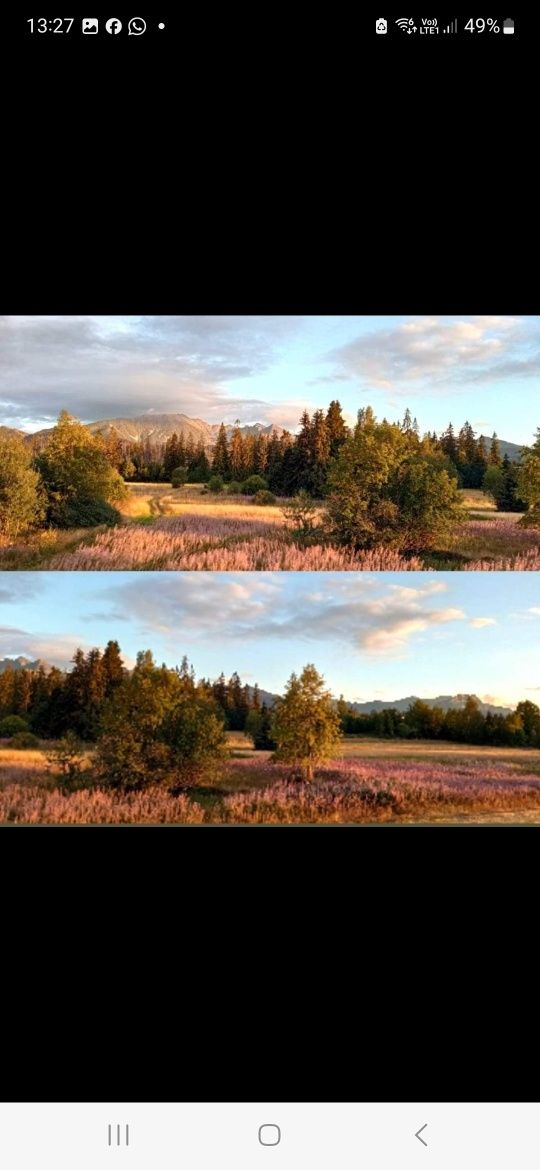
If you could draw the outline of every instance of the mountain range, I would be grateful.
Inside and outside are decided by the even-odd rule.
[[[480,701],[476,695],[460,694],[454,696],[443,695],[432,699],[428,698],[420,700],[430,706],[442,708],[444,711],[463,708],[468,698],[474,698],[478,704],[480,712],[484,715],[489,713],[505,715],[510,714],[512,709],[508,707],[503,707]],[[412,695],[402,699],[392,700],[375,700],[362,703],[350,703],[351,708],[357,713],[369,714],[391,708],[404,713],[420,697]]]
[[[156,446],[162,446],[175,433],[186,442],[191,438],[196,444],[202,439],[205,448],[210,449],[214,446],[220,428],[220,424],[212,424],[200,419],[192,419],[182,413],[146,413],[138,416],[96,420],[91,423],[85,424],[93,434],[100,434],[105,438],[114,430],[123,442],[148,442]],[[270,424],[256,423],[239,427],[243,436],[264,434],[281,433],[281,429]],[[47,438],[52,428],[46,428],[26,437],[39,447],[46,445]],[[234,424],[224,424],[228,438],[234,429]]]
[[[196,444],[202,438],[205,448],[210,449],[214,446],[219,429],[219,424],[209,423],[203,420],[189,417],[182,413],[155,413],[147,412],[140,415],[99,420],[85,424],[92,433],[101,433],[105,438],[113,428],[124,442],[149,442],[157,446],[164,444],[175,433],[186,441],[191,437]],[[43,429],[31,435],[6,426],[0,426],[0,434],[19,434],[40,450],[46,445],[47,438],[52,428]],[[282,433],[282,428],[269,424],[255,423],[241,426],[240,430],[243,436],[263,434]],[[519,460],[523,447],[504,440],[499,440],[501,456],[508,455],[509,459],[514,462]],[[483,435],[483,439],[488,452],[492,437]],[[226,433],[229,437],[234,428],[234,424],[225,424]]]
[[[444,695],[433,698],[424,698],[420,700],[430,706],[439,707],[446,711],[452,709],[459,709],[464,706],[468,698],[474,698],[478,704],[480,712],[484,715],[488,713],[506,715],[511,713],[512,708],[499,706],[481,701],[477,695],[459,694],[454,696]],[[419,696],[412,695],[401,699],[393,700],[375,700],[363,702],[350,702],[349,706],[356,714],[369,714],[392,708],[404,713],[415,701],[419,701]],[[260,700],[268,706],[272,706],[280,696],[264,690],[259,689]],[[251,693],[253,688],[249,687]]]
[[[0,660],[0,674],[9,669],[17,671],[22,670],[36,671],[41,667],[47,672],[52,669],[51,665],[42,659],[31,660],[23,656],[19,656],[15,658],[5,658]]]
[[[511,713],[512,708],[494,705],[480,701],[476,695],[459,694],[454,696],[443,695],[432,699],[428,698],[420,700],[431,706],[441,707],[444,711],[463,707],[467,699],[471,697],[477,700],[480,712],[484,715],[488,713],[506,715]],[[391,708],[405,712],[411,704],[418,700],[418,696],[411,695],[405,698],[394,700],[374,700],[362,703],[354,702],[349,704],[353,712],[369,714]],[[17,670],[36,670],[42,667],[46,670],[52,669],[50,664],[41,659],[33,660],[28,659],[23,656],[19,656],[15,658],[5,658],[0,660],[0,674],[10,668]],[[273,706],[280,695],[259,688],[260,701],[269,707]],[[249,685],[249,693],[253,693],[253,687]]]

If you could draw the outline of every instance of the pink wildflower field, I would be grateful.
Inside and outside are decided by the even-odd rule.
[[[125,795],[90,786],[67,795],[52,786],[53,778],[45,770],[41,779],[35,771],[35,760],[25,780],[23,761],[20,770],[3,769],[0,758],[0,823],[35,825],[175,824],[180,825],[332,825],[492,823],[540,823],[540,753],[528,753],[522,764],[501,757],[501,750],[491,759],[485,752],[479,759],[397,759],[335,759],[319,770],[313,784],[302,784],[292,778],[290,768],[254,757],[232,759],[215,786],[174,797],[157,787]]]
[[[277,508],[272,514],[261,516],[261,509],[218,505],[183,511],[180,515],[159,517],[146,525],[127,523],[97,533],[93,540],[60,552],[48,559],[47,568],[54,570],[96,570],[311,571],[367,570],[376,571],[417,571],[434,566],[419,556],[404,556],[395,550],[383,547],[355,552],[324,542],[303,546],[290,535]],[[491,570],[520,570],[537,571],[540,567],[540,532],[519,527],[513,519],[469,520],[458,528],[446,550],[450,558],[457,554],[460,558],[459,565],[445,564],[444,568],[458,567],[464,571]]]

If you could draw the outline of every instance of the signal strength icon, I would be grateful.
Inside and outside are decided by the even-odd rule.
[[[444,30],[443,28],[443,33],[458,33],[458,23],[457,18],[449,24]]]

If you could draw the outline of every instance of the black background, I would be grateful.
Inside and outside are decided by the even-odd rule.
[[[269,7],[253,12],[162,14],[168,30],[145,38],[28,38],[22,13],[1,25],[3,207],[2,311],[8,313],[538,313],[534,68],[536,35],[533,19],[513,39],[376,38],[373,19],[324,9],[302,15]],[[2,1099],[28,1100],[532,1100],[539,1095],[529,1064],[536,1042],[538,834],[529,829],[245,829],[4,829],[0,835],[2,912]]]

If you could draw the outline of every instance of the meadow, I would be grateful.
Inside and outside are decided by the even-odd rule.
[[[212,784],[175,797],[158,788],[120,795],[95,786],[83,776],[77,791],[64,792],[52,765],[46,761],[50,744],[35,750],[16,750],[0,740],[0,825],[116,825],[120,824],[247,825],[365,825],[540,824],[540,750],[478,747],[422,740],[402,742],[350,737],[344,740],[338,757],[319,770],[312,785],[292,783],[287,767],[270,762],[270,753],[253,751],[250,739],[239,733],[229,733],[230,757],[219,780]],[[85,761],[91,769],[91,752]]]
[[[117,527],[43,531],[24,543],[0,548],[0,569],[98,570],[317,571],[361,570],[388,571],[433,569],[448,570],[540,570],[540,530],[519,528],[520,513],[500,513],[481,491],[463,490],[464,519],[443,546],[421,556],[407,557],[384,547],[353,553],[323,541],[305,545],[292,534],[282,509],[285,499],[263,508],[244,496],[215,495],[205,492],[202,485],[189,485],[176,491],[161,484],[129,484],[129,496],[122,508],[122,521]]]

